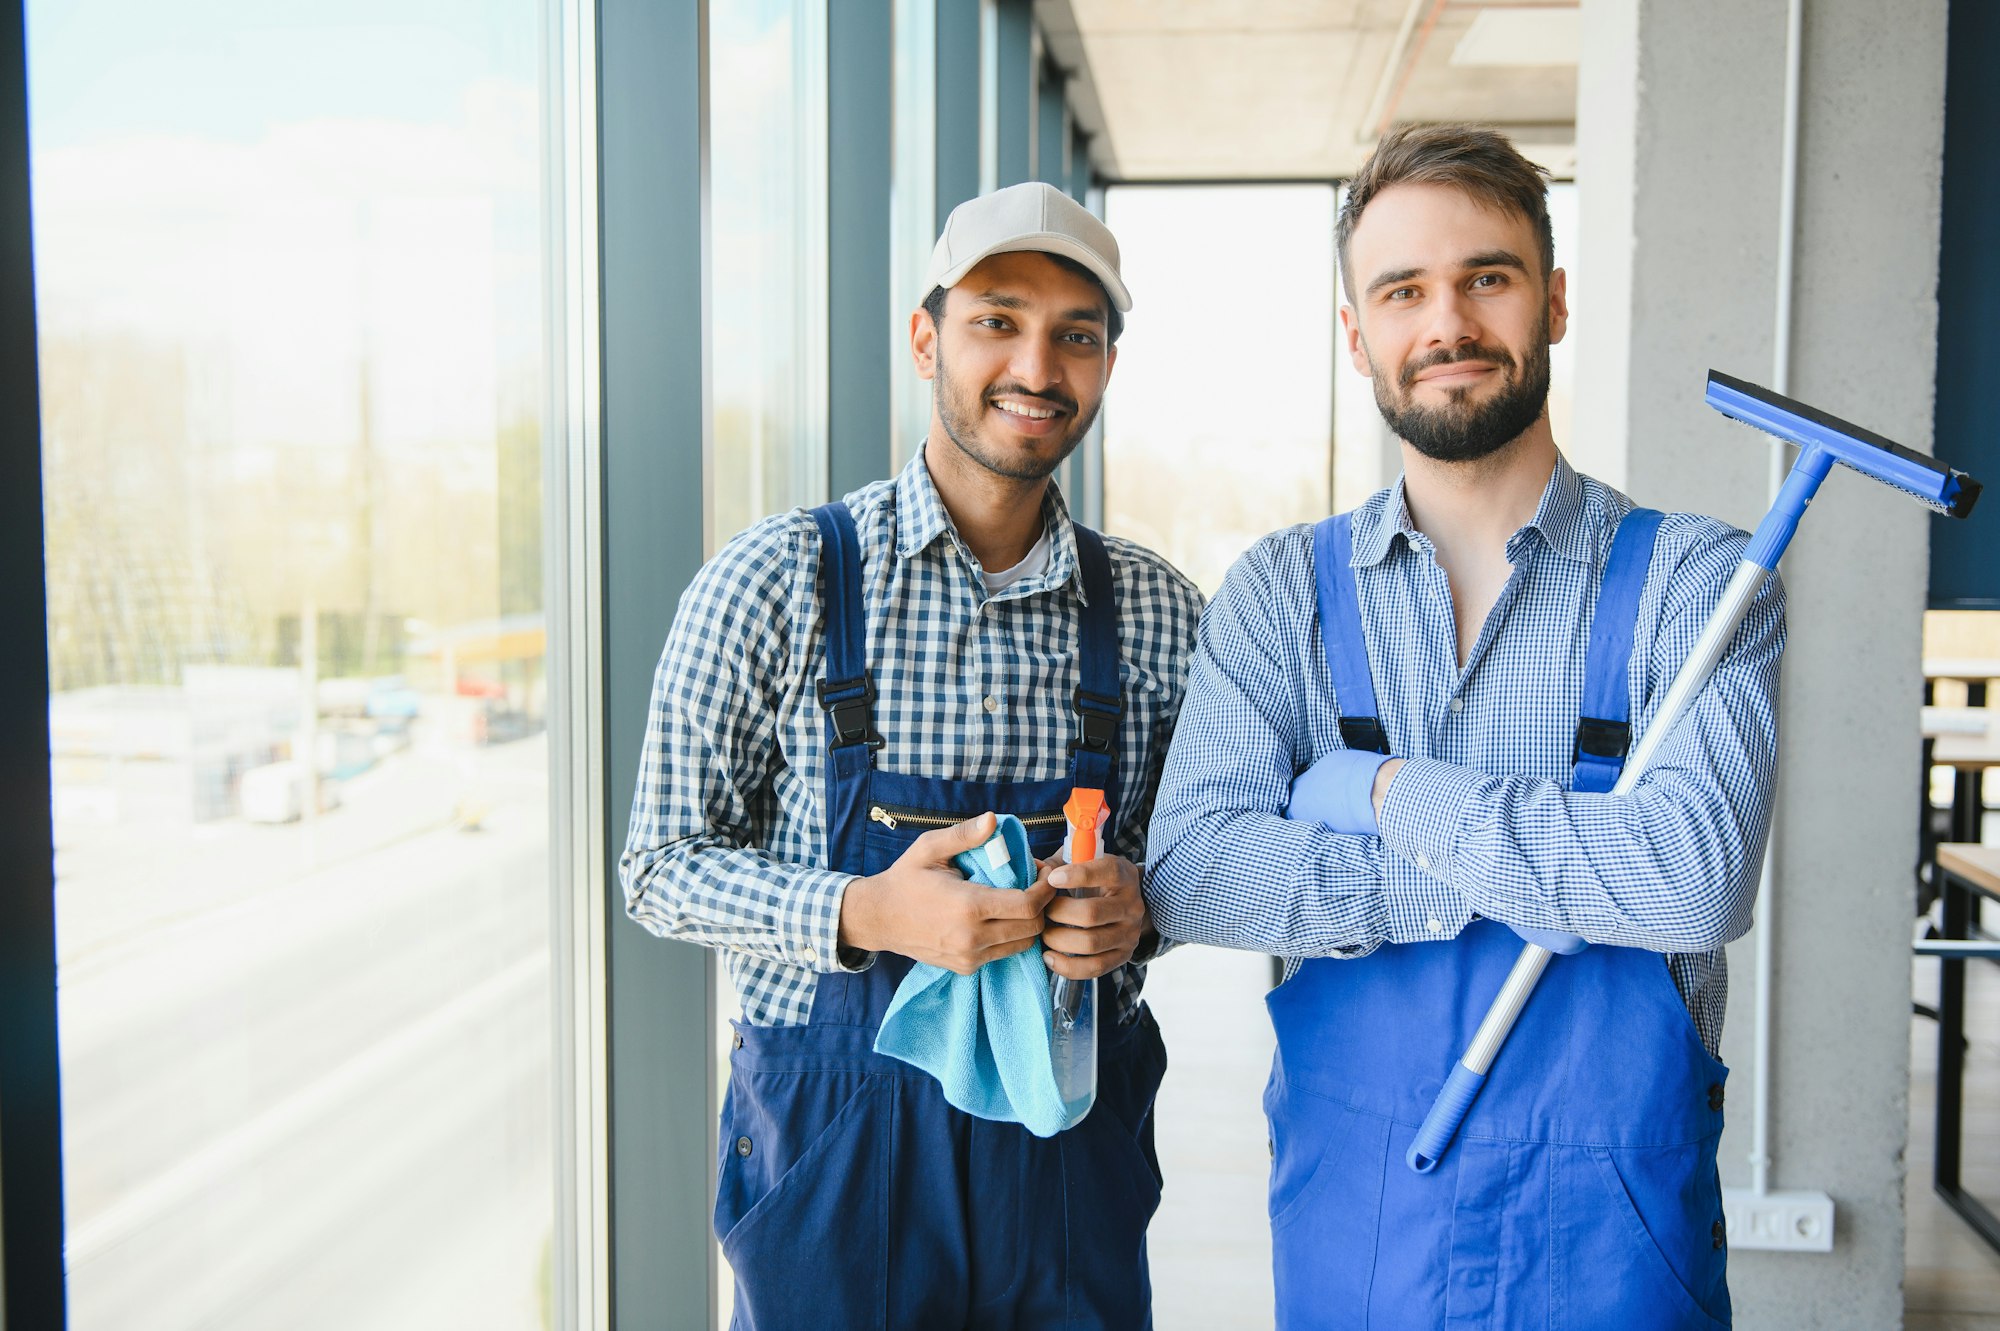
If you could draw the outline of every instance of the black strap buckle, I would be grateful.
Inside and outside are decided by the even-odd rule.
[[[1069,746],[1072,751],[1080,748],[1109,756],[1116,748],[1118,726],[1122,713],[1121,700],[1090,693],[1078,686],[1073,695],[1073,707],[1079,718],[1079,733]]]
[[[834,748],[863,742],[873,749],[882,748],[885,742],[873,725],[873,704],[877,695],[871,678],[865,676],[857,680],[832,681],[825,679],[818,681],[816,689],[820,704],[831,720],[835,733]],[[828,693],[842,693],[860,689],[858,694],[829,701]]]
[[[1343,742],[1349,750],[1386,754],[1390,752],[1384,730],[1377,717],[1351,717],[1343,716],[1337,720]]]
[[[1629,748],[1630,728],[1628,723],[1584,717],[1578,723],[1572,757],[1572,766],[1586,756],[1608,762],[1621,761],[1625,756]]]

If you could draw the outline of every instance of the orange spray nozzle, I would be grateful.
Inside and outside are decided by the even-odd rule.
[[[1072,794],[1063,809],[1071,828],[1070,859],[1072,863],[1080,863],[1095,858],[1098,852],[1098,828],[1105,815],[1105,798],[1103,790],[1078,786],[1072,788]]]

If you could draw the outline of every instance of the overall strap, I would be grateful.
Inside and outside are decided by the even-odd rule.
[[[1314,554],[1320,626],[1325,655],[1341,716],[1338,723],[1344,746],[1353,750],[1389,753],[1386,731],[1380,723],[1358,602],[1358,593],[1352,565],[1352,513],[1342,513],[1320,521],[1314,528]]]
[[[1108,805],[1116,808],[1116,751],[1122,709],[1116,603],[1110,559],[1098,533],[1073,522],[1076,551],[1086,601],[1081,614],[1079,629],[1079,684],[1072,699],[1079,723],[1078,735],[1071,743],[1071,784],[1104,791]]]
[[[1573,791],[1603,793],[1612,791],[1621,773],[1630,744],[1628,669],[1633,645],[1638,607],[1663,513],[1635,507],[1619,523],[1604,570],[1590,635],[1583,695],[1573,751]]]
[[[865,805],[873,751],[884,743],[875,728],[873,710],[876,693],[866,666],[866,631],[858,538],[853,516],[844,502],[834,502],[811,510],[821,538],[821,600],[826,649],[825,675],[817,682],[818,697],[827,719],[826,787],[824,807],[824,832],[827,867],[844,872],[862,872]]]

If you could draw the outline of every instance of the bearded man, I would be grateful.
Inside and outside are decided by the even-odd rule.
[[[1151,1325],[1145,1230],[1161,1194],[1151,1112],[1166,1060],[1158,1029],[1140,999],[1143,965],[1157,950],[1136,867],[1199,616],[1200,593],[1157,554],[1074,524],[1051,475],[1091,428],[1110,377],[1128,298],[1112,233],[1049,185],[1023,184],[960,205],[949,217],[930,264],[931,295],[910,320],[911,359],[935,390],[928,439],[900,474],[816,510],[777,514],[736,537],[701,570],[681,602],[659,666],[621,876],[631,917],[652,931],[720,950],[741,1001],[722,1122],[715,1230],[735,1280],[733,1328],[1138,1328]],[[915,960],[965,974],[1041,939],[1049,970],[1075,980],[1104,977],[1097,1104],[1078,1125],[1045,1138],[954,1109],[930,1074],[873,1050],[891,999]],[[987,843],[1004,813],[1021,817],[1042,872],[1026,892],[977,885],[951,868],[954,856]],[[1054,866],[1072,787],[1105,791],[1112,811],[1095,860]]]
[[[1629,796],[1610,794],[1632,736],[1647,724],[1737,566],[1746,536],[1705,516],[1657,513],[1573,469],[1557,450],[1546,411],[1550,346],[1567,332],[1566,274],[1555,268],[1543,173],[1492,130],[1449,124],[1392,131],[1349,187],[1338,225],[1347,349],[1401,443],[1404,476],[1351,513],[1269,535],[1238,561],[1208,611],[1151,826],[1146,894],[1162,935],[1283,955],[1287,977],[1267,998],[1279,1045],[1265,1099],[1272,1140],[1270,1211],[1280,1328],[1710,1328],[1729,1323],[1725,1230],[1716,1160],[1726,1071],[1716,1057],[1726,997],[1724,945],[1747,931],[1769,822],[1783,609],[1777,578],[1767,584],[1708,683]],[[1450,1147],[1437,1162],[1412,1155],[1414,1134],[1527,938],[1559,951]]]

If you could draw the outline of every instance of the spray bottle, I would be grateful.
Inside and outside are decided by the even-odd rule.
[[[1067,1107],[1080,1118],[1095,1100],[1097,1082],[1098,1050],[1098,1008],[1097,979],[1077,981],[1056,975],[1050,985],[1051,1057],[1057,1088]],[[1076,786],[1064,808],[1069,826],[1064,858],[1075,865],[1094,859],[1098,852],[1100,830],[1110,816],[1102,790]],[[1092,889],[1064,889],[1064,896],[1092,895]]]

